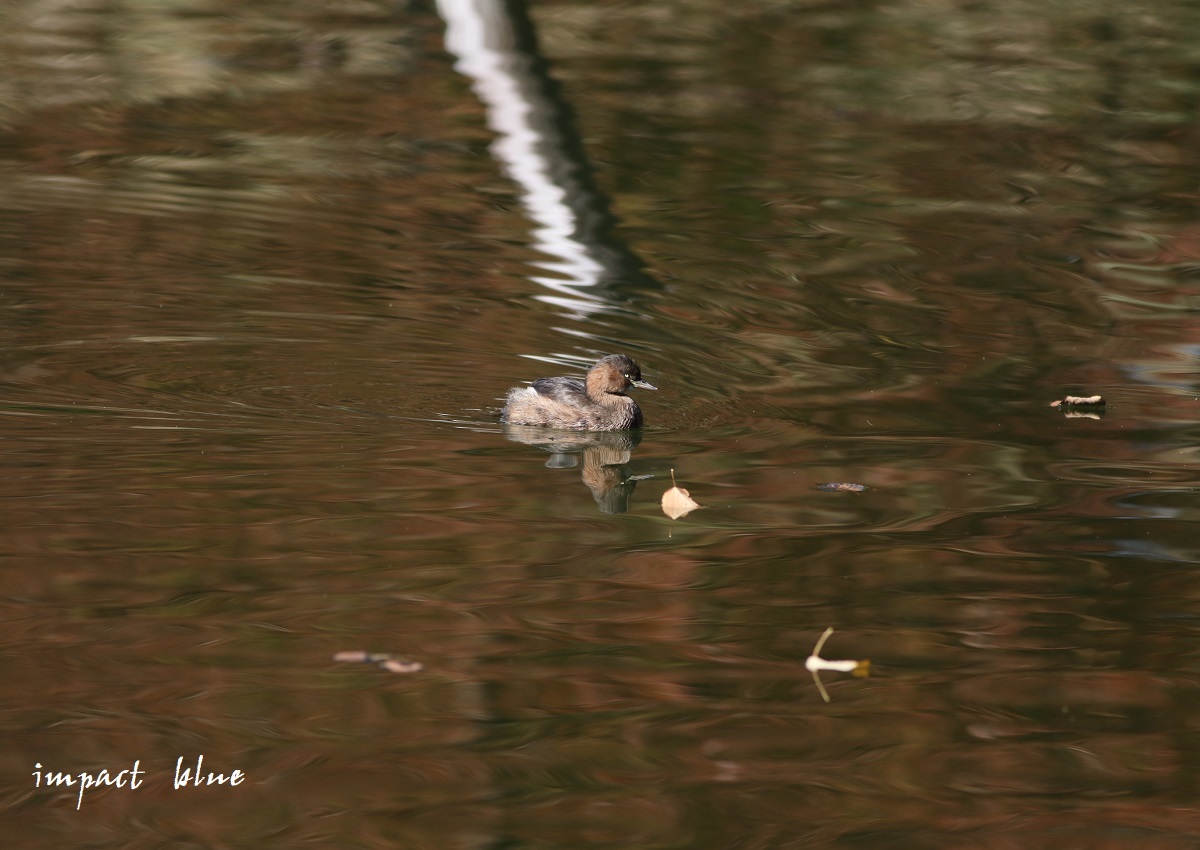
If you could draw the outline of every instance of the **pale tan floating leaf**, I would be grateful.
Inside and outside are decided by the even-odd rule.
[[[674,473],[672,469],[671,473],[673,486],[664,493],[662,499],[662,508],[664,513],[673,520],[678,519],[697,509],[702,507],[691,498],[688,491],[675,485]]]
[[[1085,397],[1067,395],[1063,399],[1052,402],[1050,406],[1056,408],[1062,406],[1104,406],[1106,403],[1101,395],[1096,395]]]

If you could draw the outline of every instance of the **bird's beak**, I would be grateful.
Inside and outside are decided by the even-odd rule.
[[[643,389],[654,390],[658,388],[645,381],[638,379],[640,380],[631,381],[631,384],[636,387]]]

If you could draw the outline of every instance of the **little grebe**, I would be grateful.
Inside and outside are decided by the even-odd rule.
[[[590,369],[584,382],[567,377],[542,378],[534,381],[530,387],[513,387],[508,393],[501,421],[510,424],[581,430],[612,431],[639,428],[643,425],[642,412],[634,400],[624,393],[631,387],[654,390],[654,386],[642,380],[639,365],[626,355],[605,356]]]

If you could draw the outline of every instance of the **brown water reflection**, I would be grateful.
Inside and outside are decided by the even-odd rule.
[[[1196,844],[1197,565],[1196,81],[1189,68],[1197,12],[1185,4],[882,8],[781,3],[538,3],[531,12],[553,79],[559,151],[597,216],[554,242],[495,145],[485,105],[442,47],[444,25],[429,4],[258,4],[251,10],[209,0],[180,6],[8,3],[0,15],[0,486],[4,523],[0,823],[19,847],[932,847],[1190,847]],[[571,370],[613,350],[630,351],[658,379],[643,435],[516,434],[496,423],[500,396],[538,361]],[[77,790],[36,788],[33,771],[119,771],[141,760],[143,787]],[[872,659],[871,679],[827,673],[824,704],[803,662],[829,625],[828,657]],[[248,774],[240,787],[172,788],[174,764],[203,755],[208,770]],[[671,523],[658,506],[673,469],[705,509]],[[411,675],[330,660],[346,649],[391,654],[425,666]],[[1108,401],[1102,418],[1066,418],[1050,401],[1098,392]],[[594,280],[567,262],[572,243],[613,260]],[[861,483],[863,492],[821,491],[826,482]]]

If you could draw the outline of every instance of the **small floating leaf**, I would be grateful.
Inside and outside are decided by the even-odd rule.
[[[850,482],[830,482],[816,485],[816,489],[833,492],[851,492],[860,493],[869,489],[866,485]]]
[[[674,472],[672,468],[671,473],[673,486],[664,493],[662,499],[662,508],[665,514],[673,520],[678,519],[697,509],[703,507],[691,499],[688,491],[675,485]]]

